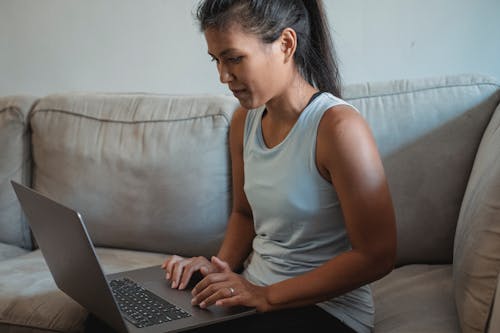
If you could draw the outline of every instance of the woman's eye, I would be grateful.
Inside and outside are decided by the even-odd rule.
[[[223,59],[222,60],[227,63],[236,64],[240,63],[243,58],[244,57],[240,56],[238,57],[231,57]],[[214,57],[211,57],[211,62],[216,62],[214,63],[219,64],[220,62],[220,60]]]
[[[240,63],[243,57],[239,56],[241,57],[234,57],[228,58],[228,61],[234,64]]]

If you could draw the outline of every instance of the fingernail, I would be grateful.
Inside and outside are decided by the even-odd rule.
[[[200,308],[205,308],[206,307],[206,303],[204,302],[202,302],[199,304]]]
[[[179,287],[180,290],[184,289],[184,284],[181,283]]]
[[[170,279],[170,273],[167,272],[166,274],[166,278],[169,279]]]
[[[173,282],[172,282],[171,286],[172,288],[176,288],[176,284],[177,285],[175,281]]]

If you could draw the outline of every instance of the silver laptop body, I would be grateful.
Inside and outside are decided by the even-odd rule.
[[[105,275],[100,264],[93,245],[81,216],[78,212],[59,203],[24,185],[11,181],[22,208],[27,218],[35,238],[58,288],[118,332],[132,332],[157,333],[178,332],[244,316],[255,313],[255,309],[240,307],[224,308],[213,306],[205,310],[191,305],[192,294],[188,289],[181,291],[169,287],[164,277],[164,273],[160,266],[156,266],[123,272]],[[127,278],[136,282],[141,286],[176,306],[189,314],[187,317],[145,327],[139,328],[124,318],[111,290],[110,281],[122,278]]]

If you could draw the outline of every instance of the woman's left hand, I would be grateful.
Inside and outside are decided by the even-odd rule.
[[[249,282],[239,274],[232,272],[227,263],[214,256],[211,259],[212,264],[221,270],[216,273],[211,273],[204,277],[192,290],[193,297],[192,304],[197,305],[201,308],[206,308],[212,305],[223,306],[234,306],[238,305],[256,308],[260,312],[265,312],[269,307],[266,297],[266,287],[257,286]]]

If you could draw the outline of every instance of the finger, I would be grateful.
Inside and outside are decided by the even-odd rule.
[[[232,295],[234,296],[218,299],[215,303],[216,306],[229,307],[233,306],[242,305],[242,297],[239,295]]]
[[[166,269],[167,265],[169,261],[169,258],[168,258],[161,264],[161,268],[164,269]]]
[[[222,269],[219,267],[215,265],[210,261],[207,260],[205,266],[204,264],[201,268],[200,266],[200,272],[205,276],[207,276],[209,274],[222,272]]]
[[[166,271],[166,276],[167,280],[169,280],[171,279],[174,268],[177,262],[179,262],[182,258],[176,255],[174,255],[169,258],[165,269]]]
[[[162,269],[166,269],[169,263],[173,260],[175,256],[170,255],[169,257],[168,255],[162,264],[161,267]]]
[[[233,296],[233,294],[228,287],[225,287],[225,284],[213,284],[204,290],[200,295],[196,296],[193,300],[194,305],[198,304],[200,308],[206,308],[216,303],[218,300],[231,297]]]
[[[227,298],[227,293],[229,293],[229,292],[226,287],[225,289],[222,289],[203,300],[199,305],[199,307],[203,309],[215,304],[216,304],[216,302],[221,300]]]
[[[214,266],[209,264],[206,264],[200,267],[200,271],[203,276],[207,276],[209,274],[214,273],[218,271]]]
[[[216,270],[211,263],[206,257],[201,256],[196,258],[197,270],[204,276],[216,271]]]
[[[184,260],[185,261],[180,261],[175,264],[173,268],[173,270],[171,274],[171,287],[173,288],[177,288],[183,275],[185,271],[185,266],[187,262]]]
[[[192,291],[192,296],[196,296],[202,292],[206,289],[215,284],[227,281],[229,280],[229,276],[225,273],[212,273],[203,278],[202,280],[195,285]]]
[[[195,272],[199,271],[201,266],[201,263],[195,263],[191,262],[191,263],[185,266],[179,286],[179,289],[182,290],[186,288],[190,281],[194,276]]]
[[[212,256],[211,259],[212,264],[213,264],[221,270],[226,272],[231,270],[227,262],[224,261],[215,256]]]
[[[202,271],[209,272],[214,269],[210,269],[211,265],[207,258],[202,256],[198,256],[200,257],[195,257],[190,260],[188,264],[184,267],[184,271],[185,271],[182,275],[182,279],[180,282],[179,289],[185,289],[192,279],[195,278],[195,274],[198,272],[202,272],[202,277],[196,277],[196,283],[200,281],[203,276],[205,276]]]

